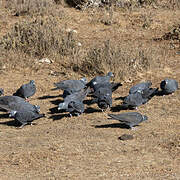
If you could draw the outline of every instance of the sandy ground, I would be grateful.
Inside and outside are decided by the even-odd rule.
[[[29,100],[33,104],[38,104],[41,108],[41,112],[46,114],[46,117],[36,121],[37,124],[33,126],[26,126],[22,129],[18,129],[14,127],[12,121],[5,112],[0,112],[0,179],[6,180],[25,179],[101,179],[145,179],[162,180],[167,179],[171,180],[180,179],[180,136],[179,132],[180,128],[179,108],[180,104],[180,92],[179,90],[172,95],[164,96],[156,96],[143,106],[139,107],[137,111],[148,116],[148,121],[141,124],[135,130],[123,129],[116,120],[108,120],[108,114],[110,111],[102,113],[98,109],[96,105],[86,105],[86,112],[79,117],[74,117],[70,118],[67,113],[62,113],[57,112],[57,105],[62,99],[59,95],[63,92],[59,91],[51,91],[54,83],[65,78],[61,76],[53,76],[49,74],[48,65],[41,65],[41,70],[37,72],[33,72],[29,69],[21,69],[18,71],[2,70],[0,76],[0,87],[3,87],[6,95],[11,95],[22,83],[26,83],[31,79],[35,80],[37,87],[37,93]],[[154,87],[159,87],[159,83],[166,77],[171,77],[180,82],[180,55],[173,55],[163,70],[158,72],[154,71],[148,72],[141,75],[142,79],[139,77],[132,83],[124,83],[113,95],[113,113],[119,113],[118,105],[122,102],[119,100],[115,100],[115,98],[127,95],[129,87],[143,79],[148,79],[152,81]],[[119,140],[119,137],[124,134],[128,134],[133,135],[134,139],[125,141]],[[157,27],[166,23],[164,16],[161,16],[161,23],[155,25]],[[173,19],[173,15],[169,17],[169,22],[173,23]],[[145,34],[148,40],[150,32],[146,31]],[[5,30],[3,28],[0,34],[4,34]],[[154,28],[151,35],[157,31]],[[169,28],[165,28],[161,31],[165,31]],[[131,34],[133,32],[129,31],[127,33]],[[159,17],[158,12],[155,16]],[[84,24],[82,28],[86,28]],[[92,32],[92,40],[94,34]]]

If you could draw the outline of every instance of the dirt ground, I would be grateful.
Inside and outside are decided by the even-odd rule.
[[[180,90],[169,96],[155,96],[146,104],[139,107],[137,111],[148,116],[148,121],[141,124],[134,130],[124,129],[120,127],[117,121],[113,120],[108,120],[108,113],[111,111],[103,112],[99,111],[96,105],[86,105],[86,112],[79,117],[74,117],[70,118],[67,113],[60,114],[56,109],[58,103],[63,99],[60,97],[61,91],[52,91],[53,83],[68,78],[60,75],[54,77],[49,71],[58,71],[59,67],[52,63],[51,65],[41,64],[36,64],[41,68],[36,72],[30,68],[14,70],[5,69],[0,71],[0,85],[5,91],[5,95],[10,95],[23,83],[25,83],[32,79],[35,80],[37,87],[37,93],[29,100],[33,104],[38,104],[41,108],[41,112],[47,116],[36,121],[37,124],[33,126],[26,126],[22,129],[18,129],[12,125],[12,121],[5,112],[0,112],[0,179],[6,180],[25,179],[112,179],[153,179],[162,180],[167,179],[171,180],[180,179],[180,113],[179,109],[180,105]],[[136,16],[131,15],[128,20],[128,16],[122,13],[119,17],[121,21],[121,27],[117,32],[110,26],[105,26],[98,23],[90,28],[84,12],[80,12],[73,9],[64,8],[64,10],[68,15],[69,27],[81,32],[79,36],[86,45],[95,39],[99,40],[104,37],[109,36],[117,40],[142,39],[142,42],[148,44],[150,39],[155,36],[160,36],[167,32],[171,26],[178,23],[177,17],[180,17],[180,11],[165,10],[161,11],[152,10],[156,18],[149,30],[144,31],[137,25],[126,30],[125,28]],[[129,88],[134,84],[144,80],[151,80],[154,87],[159,87],[160,81],[167,77],[174,78],[180,83],[180,55],[175,54],[176,50],[169,50],[167,60],[162,62],[164,69],[153,69],[137,76],[130,82],[123,82],[123,86],[118,89],[113,95],[113,104],[112,113],[120,113],[118,106],[121,101],[114,98],[127,95]],[[18,19],[7,14],[1,23],[0,36],[6,33],[10,28]],[[118,138],[124,134],[131,134],[134,138],[131,140],[123,141]],[[6,13],[1,10],[1,19]],[[159,48],[157,42],[150,42]],[[142,12],[136,12],[137,17]],[[102,37],[98,34],[102,33]]]

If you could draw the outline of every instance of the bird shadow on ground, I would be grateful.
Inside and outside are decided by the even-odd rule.
[[[157,96],[164,96],[169,94],[165,94],[163,91],[159,91],[154,95]]]
[[[48,114],[52,114],[63,113],[67,111],[65,110],[58,110],[58,107],[52,107],[54,108],[50,108]]]
[[[58,99],[56,100],[49,101],[51,102],[51,103],[55,105],[59,105],[61,103],[65,101]]]
[[[115,123],[111,124],[99,125],[93,125],[93,127],[98,128],[119,128],[126,129],[130,129],[129,126],[125,125],[127,124],[119,123]]]
[[[128,96],[125,96],[121,97],[115,98],[115,100],[123,100]]]
[[[118,112],[122,110],[127,110],[130,109],[122,106],[122,105],[118,105],[111,108],[112,113],[113,112]]]
[[[89,105],[95,104],[91,101],[93,100],[84,100],[83,103]]]
[[[50,99],[55,98],[62,97],[62,95],[53,96],[47,95],[46,95],[36,98],[40,100],[46,99]]]
[[[0,124],[10,126],[19,127],[21,125],[18,121],[12,120],[4,122],[0,122]]]
[[[53,115],[49,117],[49,119],[53,119],[53,121],[60,120],[66,117],[70,117],[69,114],[60,114],[56,115]]]
[[[4,119],[9,118],[9,114],[0,114],[0,119]]]
[[[96,112],[103,112],[101,110],[92,108],[93,107],[89,107],[85,109],[84,113],[87,114],[93,113]]]

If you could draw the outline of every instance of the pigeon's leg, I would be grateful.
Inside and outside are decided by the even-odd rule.
[[[73,114],[69,113],[70,117],[72,117],[72,115]]]
[[[80,115],[80,113],[77,113],[78,118]]]
[[[25,99],[25,101],[29,102],[29,100],[26,96]]]
[[[37,125],[37,123],[31,122],[30,124],[31,126],[36,125]]]
[[[22,129],[26,124],[27,126],[27,123],[23,123],[20,127],[16,127],[19,129]]]

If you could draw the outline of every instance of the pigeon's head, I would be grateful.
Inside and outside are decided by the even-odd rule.
[[[16,115],[17,111],[12,111],[14,110],[10,111],[9,117],[15,117],[15,113]]]
[[[4,95],[4,89],[0,88],[0,96],[3,95]]]
[[[34,105],[34,108],[37,113],[41,112],[40,111],[40,106],[38,105]]]
[[[99,98],[98,99],[98,107],[101,109],[106,109],[110,107],[112,107],[112,103],[111,98],[107,97],[109,96],[104,96]]]
[[[80,79],[84,84],[87,84],[88,82],[86,78],[87,77],[84,77]]]
[[[147,121],[148,119],[148,118],[145,114],[143,117],[143,121]]]
[[[114,74],[112,72],[108,72],[107,75],[108,76],[110,77],[114,77]]]
[[[30,84],[31,84],[35,85],[35,81],[34,80],[30,80]]]

